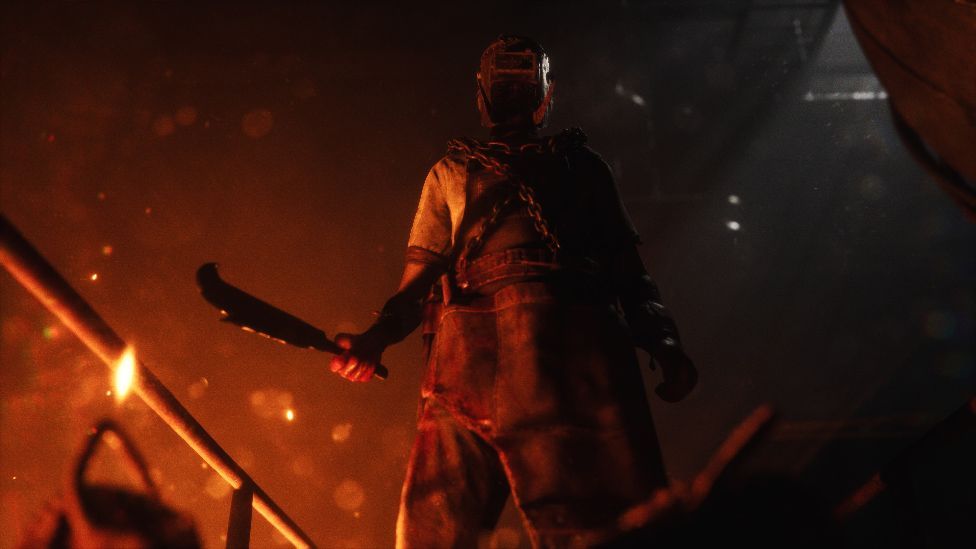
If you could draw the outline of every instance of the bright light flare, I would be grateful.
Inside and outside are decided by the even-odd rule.
[[[114,378],[115,394],[116,400],[121,403],[126,397],[132,386],[135,376],[135,361],[134,350],[130,347],[128,347],[117,362],[116,365]]]
[[[286,420],[290,422],[294,420],[295,416],[295,412],[291,409],[287,409],[285,413],[285,416]]]

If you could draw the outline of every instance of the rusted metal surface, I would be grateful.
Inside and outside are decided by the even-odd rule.
[[[968,0],[936,0],[898,3],[895,10],[887,0],[846,0],[844,4],[852,29],[878,78],[887,90],[898,130],[913,156],[926,168],[936,181],[964,210],[972,220],[976,220],[976,155],[972,155],[972,145],[976,140],[976,78],[971,77],[975,59],[973,34],[976,27],[976,3]]]
[[[113,370],[126,348],[126,344],[94,310],[15,228],[4,215],[0,215],[0,262],[8,272],[66,326],[93,352]],[[137,362],[132,390],[164,421],[214,470],[236,491],[246,485],[253,488],[253,508],[263,515],[281,534],[297,547],[310,547],[315,546],[305,533],[251,480],[247,474],[207,432],[148,368]]]

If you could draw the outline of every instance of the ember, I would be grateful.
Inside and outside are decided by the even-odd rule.
[[[118,402],[123,402],[131,388],[135,377],[135,372],[136,364],[133,350],[131,347],[126,349],[116,365],[114,379],[115,395]]]

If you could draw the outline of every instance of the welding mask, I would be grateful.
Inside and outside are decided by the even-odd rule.
[[[477,99],[482,125],[489,128],[500,125],[524,125],[530,121],[536,127],[544,127],[547,123],[552,104],[553,83],[551,79],[548,57],[541,45],[528,38],[510,35],[502,35],[488,46],[481,56],[480,69],[477,75],[478,90]]]
[[[30,528],[20,545],[21,549],[44,548],[48,549],[101,548],[153,549],[173,548],[180,549],[199,549],[201,544],[192,519],[170,508],[163,503],[143,459],[131,441],[117,425],[106,419],[99,424],[86,442],[72,472],[68,477],[64,496],[50,503]],[[137,475],[144,486],[141,493],[112,485],[92,485],[85,476],[99,442],[104,442],[111,435],[111,440],[120,450],[125,462]]]

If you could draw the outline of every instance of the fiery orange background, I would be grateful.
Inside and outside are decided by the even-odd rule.
[[[820,103],[802,98],[841,68],[871,75],[838,11],[807,19],[810,10],[781,13],[745,36],[768,45],[728,56],[734,22],[704,10],[662,10],[595,3],[570,8],[550,3],[416,6],[259,3],[42,2],[2,7],[0,208],[114,328],[235,459],[323,547],[390,547],[400,486],[412,437],[421,368],[417,335],[386,352],[389,381],[352,385],[328,373],[326,355],[271,343],[217,322],[217,313],[197,294],[193,274],[203,262],[216,261],[227,279],[331,333],[364,329],[398,281],[405,241],[422,181],[450,137],[481,134],[474,105],[474,73],[480,49],[502,30],[535,35],[550,51],[558,83],[554,127],[582,125],[613,167],[645,242],[644,253],[703,373],[699,390],[677,407],[652,401],[669,471],[685,480],[701,467],[732,425],[761,401],[779,404],[784,420],[758,464],[824,480],[835,498],[853,488],[909,440],[963,401],[974,381],[973,328],[976,233],[899,148],[882,101]],[[0,278],[0,399],[0,547],[11,547],[45,502],[55,496],[86,430],[101,416],[115,417],[135,436],[167,501],[195,516],[206,547],[221,547],[230,501],[227,486],[135,397],[118,406],[111,395],[111,373],[5,273]],[[492,545],[503,548],[527,543],[510,508]],[[283,543],[257,515],[251,540],[257,548]],[[820,40],[798,54],[794,19]],[[876,420],[855,445],[844,441],[863,418]]]

